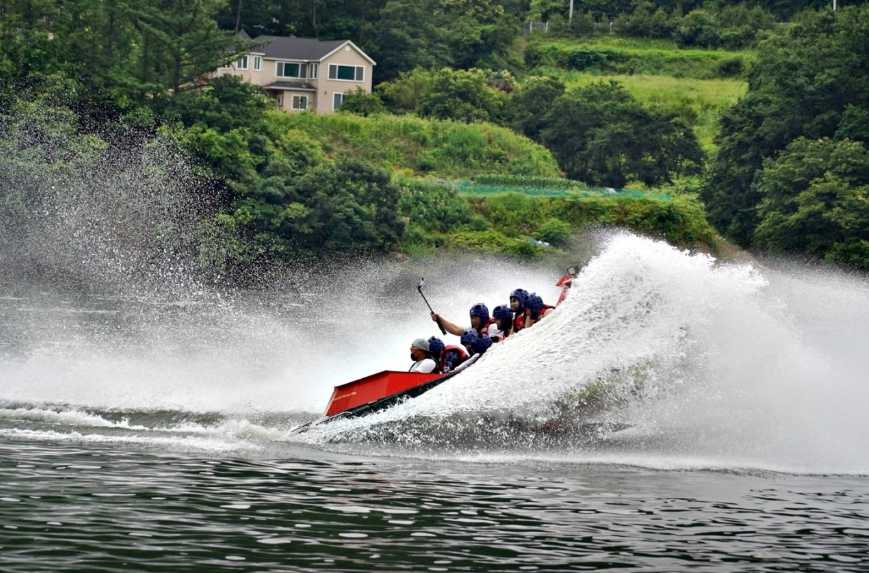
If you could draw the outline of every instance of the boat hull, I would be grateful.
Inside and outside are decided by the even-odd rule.
[[[388,371],[382,371],[335,387],[325,412],[325,416],[332,416],[365,407],[390,398],[418,395],[431,387],[429,383],[447,377],[442,374],[434,374]]]

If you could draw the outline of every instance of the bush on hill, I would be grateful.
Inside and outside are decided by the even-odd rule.
[[[645,108],[616,82],[600,82],[574,90],[558,98],[546,116],[546,125],[541,133],[541,139],[553,150],[569,177],[589,183],[621,188],[629,180],[637,180],[649,185],[670,181],[675,174],[695,172],[701,167],[703,155],[695,135],[682,119],[671,113]]]
[[[346,114],[316,116],[311,114],[288,114],[275,111],[268,114],[269,129],[281,131],[298,130],[318,142],[330,157],[352,156],[389,169],[445,177],[457,177],[496,172],[519,175],[560,176],[559,167],[552,153],[540,145],[508,129],[489,124],[468,124],[460,122],[425,119],[412,116],[383,115],[369,118]]]
[[[757,181],[757,190],[761,197],[758,207],[759,223],[754,236],[754,245],[770,251],[803,254],[869,271],[869,153],[863,143],[847,140],[836,141],[828,139],[812,140],[801,138],[791,143],[784,152],[772,160],[766,161]]]
[[[712,221],[721,230],[744,246],[752,246],[761,216],[758,206],[765,196],[761,191],[759,178],[766,162],[775,158],[793,141],[801,137],[811,139],[848,137],[867,143],[866,137],[869,133],[869,79],[865,64],[869,59],[869,5],[842,9],[836,13],[810,13],[786,29],[777,32],[762,43],[759,58],[753,69],[747,95],[722,116],[718,152],[702,194]],[[764,208],[762,218],[769,219],[774,209],[783,208],[787,203],[775,202]],[[789,192],[795,198],[804,191],[798,186]],[[761,240],[766,245],[770,239],[765,235]]]

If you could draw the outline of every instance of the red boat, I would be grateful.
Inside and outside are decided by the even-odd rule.
[[[337,386],[334,389],[323,418],[295,428],[295,432],[305,431],[313,424],[320,424],[341,418],[361,416],[385,409],[403,400],[416,397],[433,388],[458,373],[460,370],[445,374],[432,374],[391,371],[386,370]]]

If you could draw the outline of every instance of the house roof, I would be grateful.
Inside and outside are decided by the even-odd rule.
[[[266,58],[311,61],[319,61],[338,50],[346,44],[350,45],[374,65],[374,61],[357,46],[348,40],[334,40],[326,41],[310,38],[303,38],[292,36],[286,37],[262,35],[254,39],[257,48]]]
[[[304,81],[276,81],[262,87],[271,90],[286,90],[309,91],[318,91],[314,85]]]

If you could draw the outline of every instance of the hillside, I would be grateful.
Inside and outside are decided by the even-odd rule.
[[[550,177],[560,177],[559,166],[550,151],[529,139],[506,128],[484,123],[470,124],[447,120],[425,119],[407,115],[399,116],[385,114],[371,117],[348,114],[320,115],[273,112],[267,118],[273,129],[292,130],[303,134],[318,143],[329,157],[347,156],[373,163],[392,171],[409,175],[428,175],[442,177],[465,177],[488,173]]]
[[[745,78],[748,68],[757,56],[751,51],[679,49],[673,41],[606,36],[585,38],[561,38],[533,37],[526,51],[526,61],[533,67],[530,73],[558,78],[569,87],[587,85],[595,81],[612,80],[619,82],[635,97],[645,104],[674,111],[685,117],[693,127],[704,152],[714,153],[716,149],[714,141],[721,113],[735,103],[746,93],[747,85]]]

